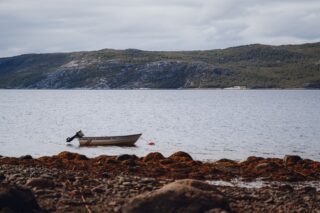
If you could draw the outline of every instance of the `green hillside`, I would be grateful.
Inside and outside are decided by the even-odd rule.
[[[102,89],[125,88],[222,88],[236,86],[245,86],[249,88],[320,88],[320,42],[311,44],[274,46],[256,44],[215,50],[201,51],[175,51],[171,52],[157,51],[144,51],[132,49],[122,50],[103,49],[98,51],[48,54],[30,54],[0,59],[0,88],[97,88]]]

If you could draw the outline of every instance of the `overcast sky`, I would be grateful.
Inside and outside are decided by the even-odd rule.
[[[314,0],[0,0],[0,57],[16,55],[26,53],[63,52],[69,51],[92,50],[107,48],[121,49],[132,48],[147,50],[206,50],[254,43],[277,44],[320,42],[320,0]]]

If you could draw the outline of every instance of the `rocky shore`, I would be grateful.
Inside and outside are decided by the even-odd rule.
[[[274,158],[249,157],[241,162],[224,159],[213,162],[202,162],[194,160],[188,153],[178,152],[166,158],[161,153],[151,153],[144,157],[138,157],[134,155],[104,156],[89,158],[83,155],[67,152],[63,152],[55,156],[35,158],[27,155],[19,158],[7,157],[0,157],[0,212],[121,212],[125,213],[146,212],[320,212],[320,162],[304,159],[298,156],[286,156],[282,159]],[[238,182],[259,183],[263,180],[264,186],[247,186],[234,183]]]

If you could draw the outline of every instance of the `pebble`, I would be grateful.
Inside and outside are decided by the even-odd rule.
[[[43,174],[39,177],[49,179],[53,179],[54,177],[52,175],[48,174]]]
[[[117,206],[113,208],[113,211],[116,212],[120,212],[121,206]]]
[[[102,175],[102,177],[107,178],[111,177],[110,176],[108,172],[103,172]]]
[[[304,187],[303,189],[305,192],[309,192],[313,193],[317,190],[316,189],[315,187],[307,186],[308,187]]]
[[[134,189],[130,189],[129,192],[132,193],[138,193],[139,191]]]
[[[121,184],[125,181],[124,177],[120,176],[118,176],[118,183]]]
[[[0,182],[6,179],[6,176],[4,174],[0,173]]]
[[[105,192],[105,188],[104,190],[103,187],[99,186],[95,187],[92,189],[92,191],[97,193],[101,193]]]
[[[43,188],[47,188],[54,187],[54,182],[52,180],[44,178],[32,178],[28,179],[25,185],[31,187]]]
[[[81,195],[82,194],[86,196],[93,196],[93,194],[91,190],[89,189],[84,189],[81,191]]]
[[[117,202],[113,201],[112,201],[108,203],[109,206],[113,206],[117,205]]]
[[[15,181],[20,178],[22,178],[22,175],[20,174],[13,174],[6,177],[6,179],[10,182]]]
[[[129,182],[123,182],[122,185],[126,186],[130,186],[133,185]]]
[[[150,183],[154,182],[155,179],[151,178],[142,178],[141,181],[143,183]]]

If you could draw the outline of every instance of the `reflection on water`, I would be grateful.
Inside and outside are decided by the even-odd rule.
[[[320,160],[320,91],[258,90],[242,90],[238,91],[214,90],[0,90],[0,142],[1,146],[0,155],[17,156],[28,154],[35,156],[52,155],[64,151],[78,152],[90,156],[104,154],[111,155],[127,153],[141,156],[151,152],[158,151],[167,156],[176,151],[182,150],[188,152],[196,159],[209,160],[224,158],[239,160],[251,155],[270,157],[276,156],[281,157],[285,154],[298,154],[303,157]],[[65,139],[80,129],[88,136],[119,135],[143,133],[142,138],[137,143],[137,147],[78,147],[77,140],[66,146]],[[146,143],[150,140],[155,141],[155,146],[150,146]]]

